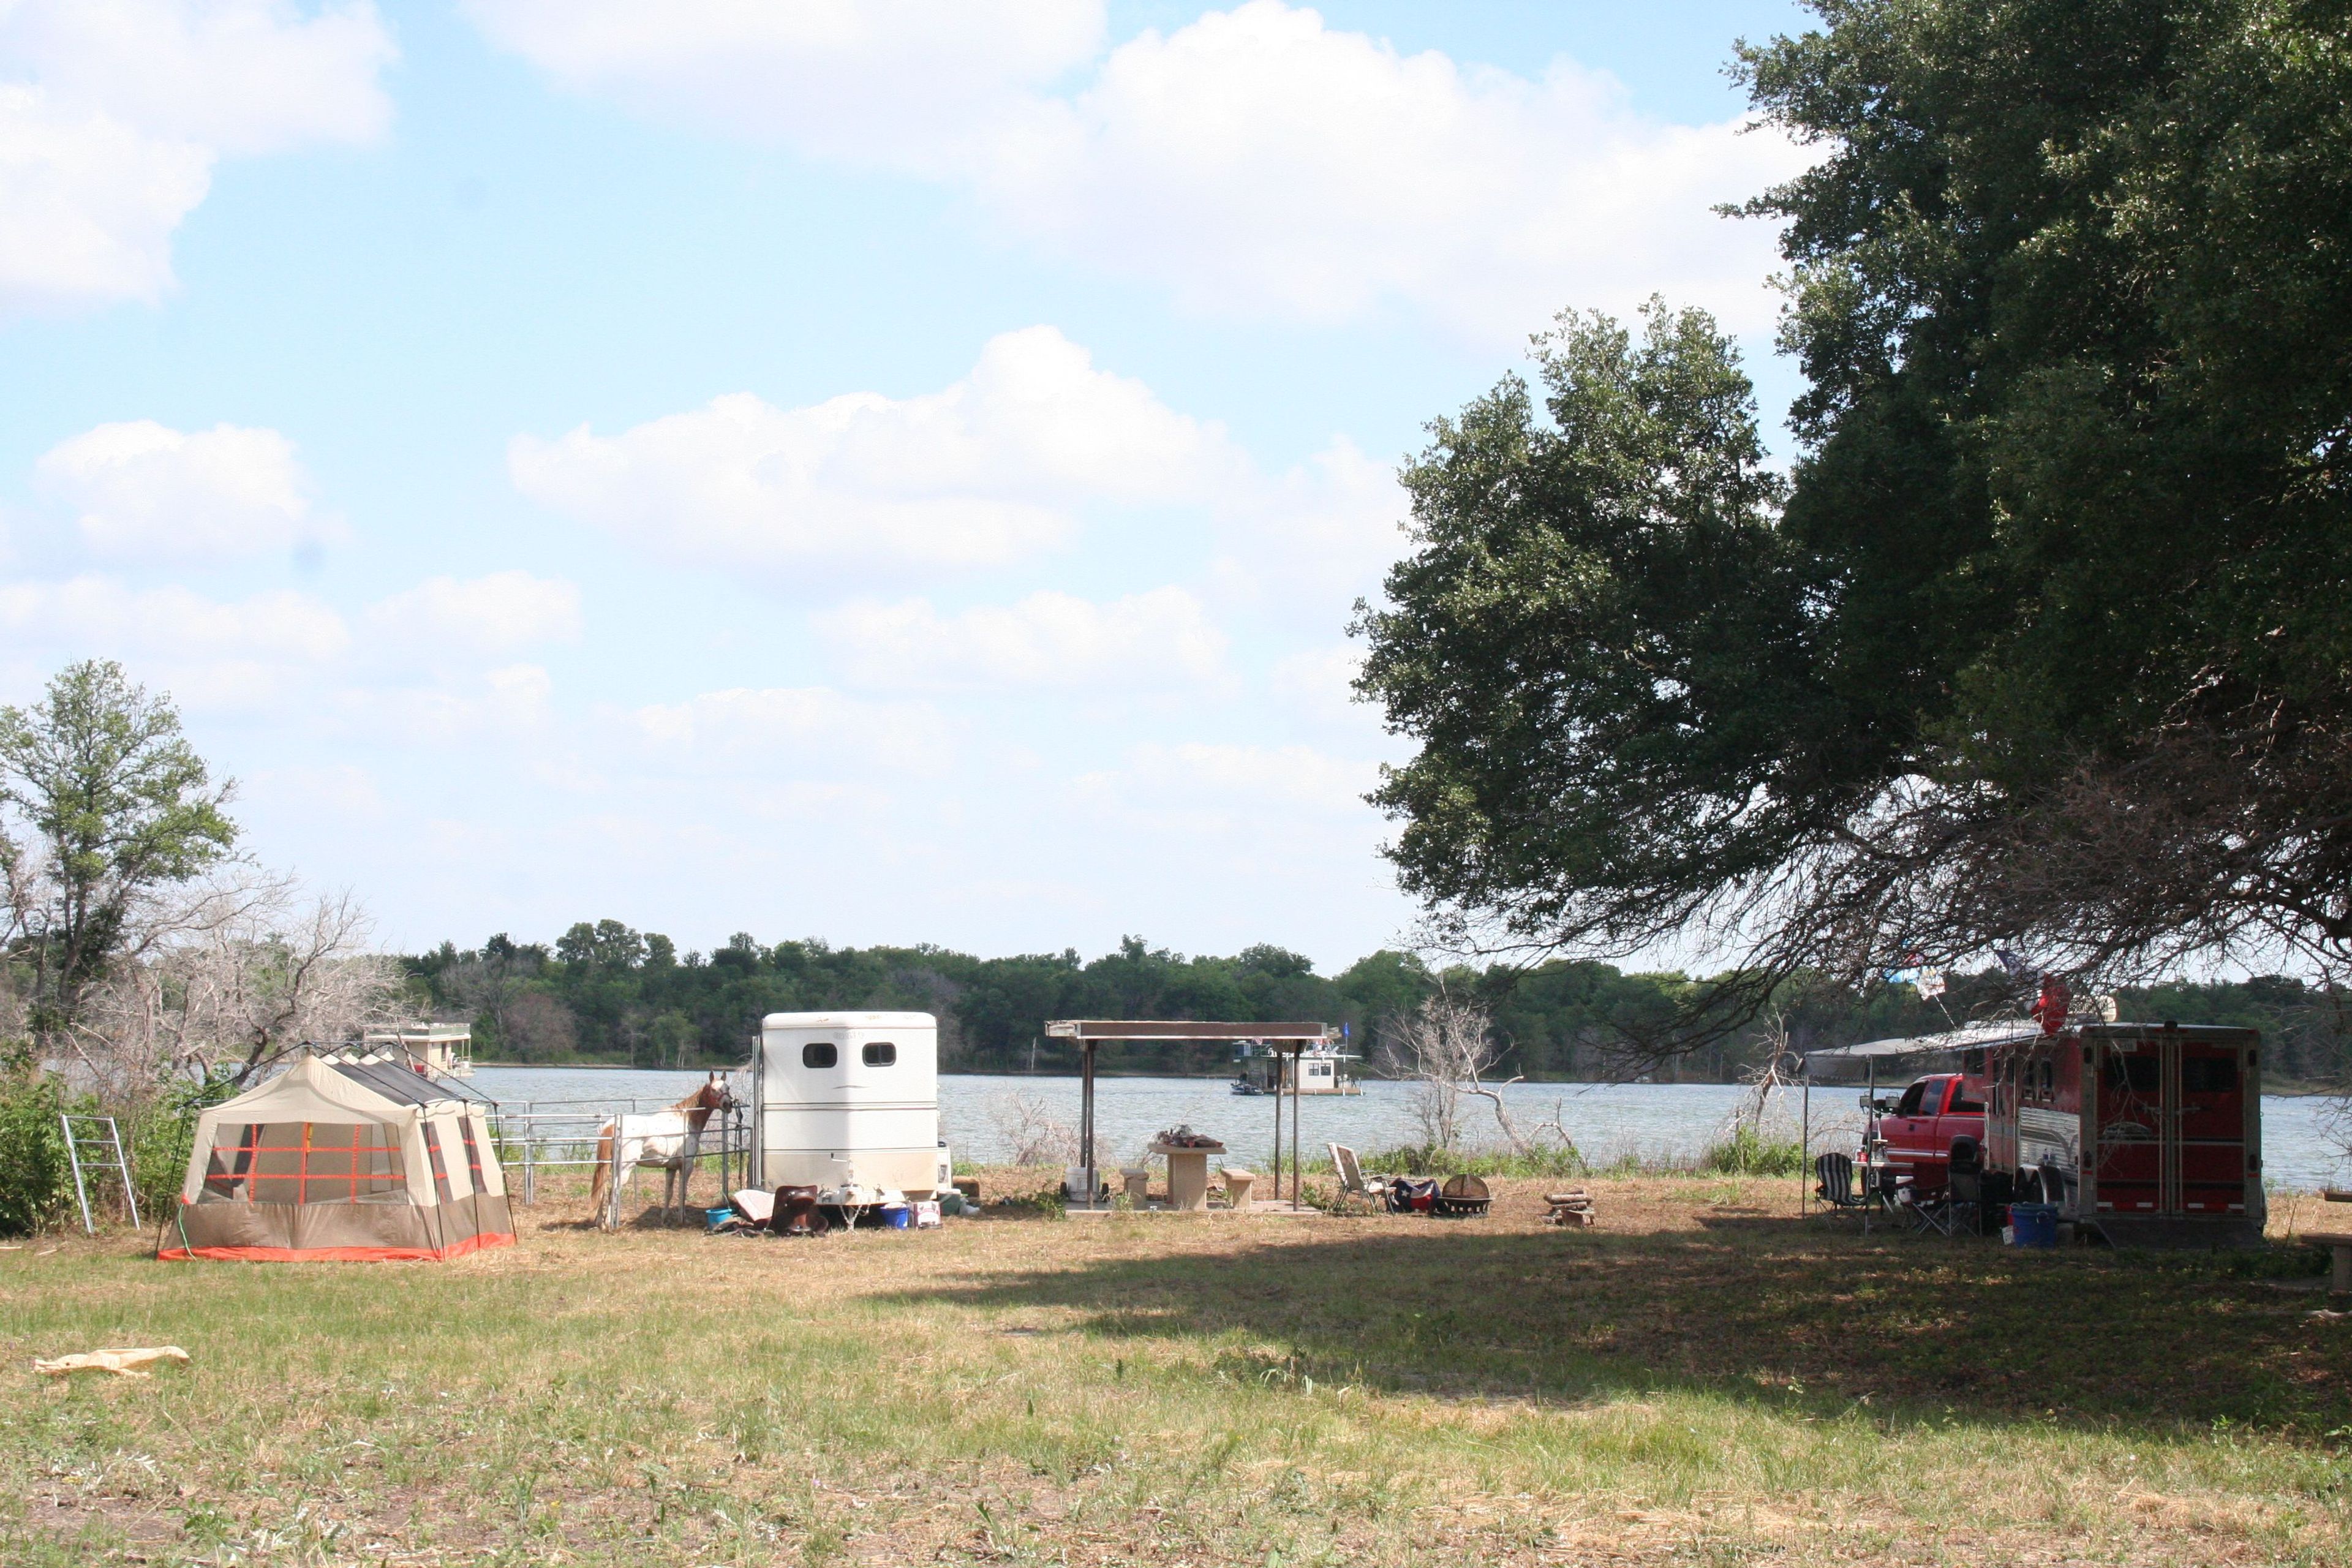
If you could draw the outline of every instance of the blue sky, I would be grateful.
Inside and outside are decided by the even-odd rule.
[[[1131,5],[1053,0],[481,0],[454,5],[17,0],[0,8],[0,693],[22,701],[65,659],[104,654],[175,698],[204,752],[237,778],[249,851],[367,900],[388,946],[536,935],[608,914],[704,948],[736,931],[1007,952],[1107,948],[1126,931],[1194,952],[1276,941],[1334,966],[1406,933],[1414,917],[1375,856],[1384,825],[1359,798],[1399,744],[1347,698],[1349,607],[1402,548],[1393,468],[1423,427],[1522,362],[1526,335],[1564,306],[1627,310],[1651,291],[1714,309],[1745,341],[1775,418],[1793,384],[1770,356],[1769,233],[1708,214],[1802,165],[1802,151],[1739,126],[1742,103],[1721,72],[1733,41],[1802,25],[1786,5]]]

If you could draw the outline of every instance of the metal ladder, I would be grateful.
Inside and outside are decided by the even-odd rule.
[[[88,1191],[88,1177],[103,1174],[110,1163],[119,1180],[134,1229],[141,1226],[130,1163],[115,1118],[109,1116],[64,1114],[59,1117],[86,1234],[96,1234]],[[82,1156],[86,1150],[94,1154],[87,1168]],[[89,1131],[77,1131],[76,1122],[89,1124]]]

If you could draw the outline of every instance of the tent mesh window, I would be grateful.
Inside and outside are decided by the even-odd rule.
[[[388,1128],[366,1123],[289,1122],[244,1125],[234,1142],[216,1144],[209,1157],[200,1203],[237,1202],[296,1205],[406,1201],[405,1175],[400,1150]]]
[[[459,1120],[471,1188],[476,1194],[487,1191],[483,1174],[479,1151],[471,1117],[461,1117]]]
[[[437,1196],[440,1202],[445,1205],[454,1201],[454,1194],[436,1130],[431,1121],[423,1124],[423,1137]]]

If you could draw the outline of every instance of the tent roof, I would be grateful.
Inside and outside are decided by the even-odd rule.
[[[420,1106],[441,1104],[466,1099],[438,1082],[409,1068],[387,1063],[341,1062],[333,1064],[333,1071],[400,1104]]]
[[[346,1121],[357,1117],[377,1121],[406,1121],[418,1101],[394,1099],[383,1087],[345,1074],[311,1055],[299,1056],[281,1075],[204,1112],[201,1121]]]

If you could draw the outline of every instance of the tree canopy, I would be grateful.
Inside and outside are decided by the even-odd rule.
[[[420,1007],[471,1020],[482,1059],[545,1064],[588,1059],[659,1068],[740,1063],[765,1012],[831,1009],[909,1009],[940,1017],[942,1068],[951,1072],[1068,1073],[1077,1062],[1068,1042],[1041,1037],[1045,1020],[1062,1017],[1301,1018],[1349,1025],[1356,1050],[1377,1058],[1377,1040],[1440,989],[1490,1014],[1506,1076],[1601,1080],[1624,1071],[1620,1042],[1673,1017],[1696,986],[1681,973],[1628,973],[1608,963],[1572,961],[1434,972],[1410,952],[1379,950],[1327,976],[1302,955],[1261,944],[1231,956],[1185,955],[1133,937],[1090,961],[1075,952],[982,958],[931,945],[853,949],[808,939],[767,944],[741,932],[712,952],[677,952],[667,938],[604,921],[584,927],[626,933],[617,963],[575,946],[576,956],[500,934],[468,951],[450,943],[404,960]],[[2123,998],[2132,1016],[2252,1023],[2266,1032],[2268,1081],[2321,1079],[2337,1069],[2343,1046],[2333,1018],[2299,981],[2270,978],[2234,985],[2177,986],[2159,994]],[[1774,998],[1791,1049],[1950,1027],[1943,1010],[1906,988],[1854,992],[1801,977]],[[1664,1066],[1669,1077],[1727,1082],[1770,1054],[1770,1030],[1750,1027]],[[1132,1041],[1104,1064],[1120,1071],[1229,1073],[1229,1047]],[[1954,1008],[2004,990],[1997,971],[1952,977]]]
[[[236,829],[224,811],[232,785],[213,784],[206,765],[184,739],[173,705],[130,682],[119,664],[93,659],[68,666],[51,679],[41,700],[26,709],[0,706],[0,797],[25,839],[0,838],[0,867],[8,874],[9,913],[33,973],[33,1027],[44,1035],[71,1026],[90,987],[102,979],[137,927],[141,903],[215,865],[231,849]]]
[[[1790,268],[1783,340],[1808,380],[1791,417],[1801,447],[1784,494],[1762,468],[1747,384],[1729,347],[1697,313],[1653,309],[1639,344],[1599,319],[1570,318],[1539,345],[1543,416],[1516,380],[1434,427],[1432,447],[1406,470],[1418,545],[1359,624],[1370,647],[1361,687],[1421,748],[1376,797],[1403,823],[1393,850],[1405,883],[1465,934],[1597,954],[1701,931],[1737,951],[1736,972],[1676,1021],[1684,1042],[1734,1025],[1801,969],[1856,976],[1907,950],[1951,964],[2011,943],[2049,967],[2128,977],[2192,952],[2352,956],[2352,65],[2342,4],[1816,0],[1822,28],[1740,50],[1738,67],[1762,117],[1820,149],[1817,165],[1746,209],[1779,222]]]

